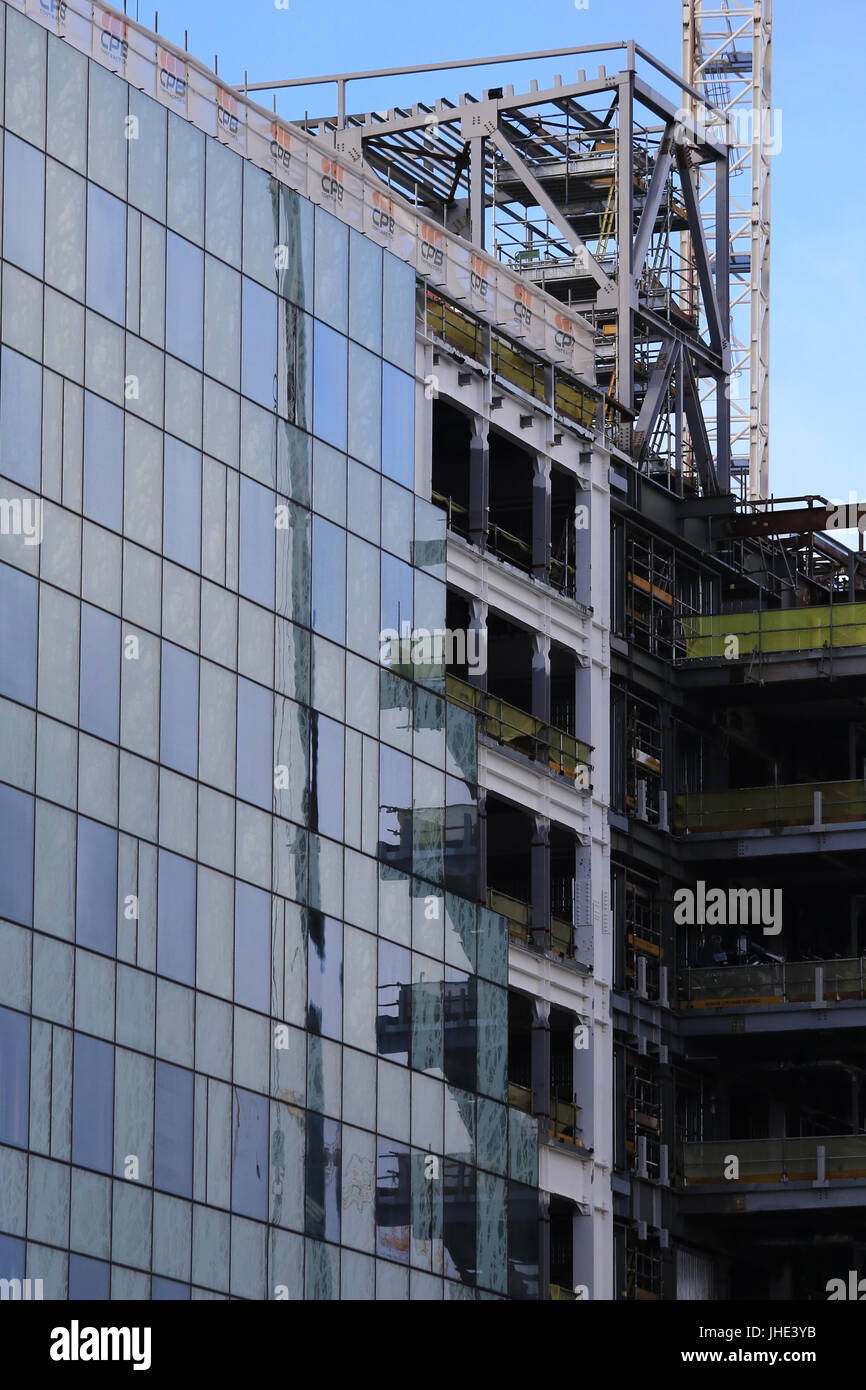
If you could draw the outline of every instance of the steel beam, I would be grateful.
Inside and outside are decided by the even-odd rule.
[[[618,84],[617,184],[616,188],[617,244],[618,248],[616,370],[615,397],[629,410],[634,409],[634,320],[633,316],[634,290],[633,239],[634,204],[634,72],[629,71],[620,75]]]
[[[633,245],[632,262],[635,276],[639,276],[645,261],[650,240],[673,161],[674,126],[668,122],[659,147],[647,196],[637,234]]]
[[[684,371],[684,404],[691,440],[702,488],[705,493],[716,494],[719,490],[717,482],[713,457],[702,409],[698,385],[689,354],[685,352],[681,355]]]
[[[722,352],[722,342],[726,335],[720,320],[720,315],[707,243],[704,232],[701,210],[686,150],[680,146],[676,148],[676,158],[688,220],[694,259],[702,293],[711,345],[718,353]]]

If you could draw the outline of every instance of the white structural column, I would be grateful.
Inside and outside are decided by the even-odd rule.
[[[723,132],[706,109],[700,112],[693,97],[684,95],[684,107],[692,118],[707,124],[731,145],[730,178],[730,234],[731,452],[736,475],[748,476],[747,496],[765,499],[769,494],[769,366],[770,214],[771,160],[781,145],[781,114],[772,108],[772,0],[683,0],[683,78],[705,94],[707,108],[723,112],[727,122]],[[700,171],[698,188],[708,246],[714,252],[715,232],[709,171]]]

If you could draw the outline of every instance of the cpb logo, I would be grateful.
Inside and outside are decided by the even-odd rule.
[[[272,157],[278,165],[282,165],[285,170],[289,170],[291,161],[290,148],[291,141],[289,133],[275,122],[271,122],[271,139],[270,152]]]
[[[393,202],[374,190],[373,195],[373,206],[371,214],[371,219],[373,226],[390,238],[395,232],[395,221],[393,215]]]
[[[128,53],[128,26],[126,21],[105,11],[102,11],[100,43],[104,51],[114,60],[125,64]]]
[[[67,7],[66,0],[40,0],[40,9],[53,20],[57,20],[61,23],[65,22]]]
[[[334,199],[339,203],[343,202],[344,191],[342,186],[344,174],[342,167],[334,161],[322,158],[322,189],[326,196]]]
[[[530,326],[532,318],[531,297],[528,291],[521,285],[516,285],[514,306],[515,318],[520,322],[524,323],[527,328]]]
[[[487,278],[488,268],[484,261],[473,253],[471,259],[470,288],[482,297],[486,298],[488,293],[488,283]]]
[[[556,332],[554,336],[554,340],[557,346],[564,349],[569,349],[574,346],[574,341],[573,331],[574,325],[572,321],[556,313],[555,322]]]
[[[232,135],[236,136],[239,128],[238,105],[236,98],[219,87],[217,98],[217,124]]]
[[[420,249],[421,260],[428,266],[438,268],[443,265],[444,259],[443,241],[441,233],[422,223],[422,241]]]
[[[161,88],[173,99],[178,99],[182,100],[185,96],[187,84],[187,67],[185,62],[161,48],[159,54],[159,80]]]

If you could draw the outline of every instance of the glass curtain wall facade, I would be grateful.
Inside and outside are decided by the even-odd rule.
[[[444,700],[444,682],[412,683],[382,664],[381,630],[445,627],[445,515],[415,494],[415,271],[13,8],[3,5],[0,536],[0,1278],[42,1279],[45,1298],[527,1298],[537,1291],[537,1131],[533,1119],[507,1106],[507,923],[480,905],[475,716]]]

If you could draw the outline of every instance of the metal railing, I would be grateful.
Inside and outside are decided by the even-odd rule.
[[[487,548],[499,558],[515,565],[526,572],[532,571],[532,549],[530,543],[495,523],[490,523],[487,535]]]
[[[547,394],[546,364],[508,338],[454,305],[428,287],[425,296],[427,326],[436,336],[479,364],[484,362],[486,354],[486,337],[489,332],[491,368],[494,374],[534,399],[545,402]],[[568,421],[590,430],[601,424],[603,399],[599,390],[554,367],[552,405],[555,413]],[[608,433],[616,433],[625,426],[630,428],[631,414],[616,403],[610,403]]]
[[[551,1138],[579,1146],[581,1142],[579,1136],[581,1108],[574,1101],[558,1099],[554,1096],[551,1100],[551,1108],[548,1123],[548,1132]],[[527,1114],[532,1114],[532,1089],[510,1081],[508,1081],[507,1104]]]
[[[578,1146],[582,1146],[578,1133],[579,1127],[580,1107],[573,1101],[562,1100],[555,1098],[551,1098],[551,1113],[549,1123],[549,1133],[552,1138]]]
[[[431,496],[432,502],[446,513],[446,522],[447,528],[467,540],[471,540],[468,508],[449,496],[432,489]]]
[[[527,1114],[532,1114],[532,1093],[531,1088],[520,1085],[509,1080],[507,1092],[507,1104]]]
[[[531,904],[514,898],[493,888],[487,888],[487,905],[489,910],[507,918],[509,935],[526,944],[532,944],[534,939],[532,930],[533,916]],[[573,924],[551,916],[550,923],[550,950],[570,959],[575,957],[575,930]]]
[[[532,943],[532,912],[531,905],[492,888],[488,887],[487,894],[487,906],[489,910],[506,918],[510,935],[521,941],[528,943]]]
[[[775,653],[792,653],[866,645],[866,605],[842,603],[825,606],[778,610],[757,610],[741,613],[683,616],[680,621],[685,645],[684,660],[723,658],[730,660]]]
[[[771,1183],[815,1181],[849,1181],[866,1178],[866,1134],[854,1135],[736,1140],[730,1139],[684,1144],[681,1150],[681,1172],[683,1183],[689,1186],[719,1184],[730,1190],[732,1183],[724,1174],[734,1153],[739,1163],[737,1180],[741,1183]]]
[[[838,960],[768,963],[756,965],[688,968],[679,973],[680,1009],[690,1009],[792,1003],[835,1002],[866,999],[866,960],[861,958]]]
[[[501,745],[513,748],[537,762],[545,763],[554,771],[568,778],[581,790],[589,790],[592,769],[591,758],[593,748],[564,730],[557,728],[449,673],[446,677],[446,699],[476,714],[486,735]]]
[[[720,791],[682,794],[675,798],[675,831],[699,834],[802,826],[813,827],[866,822],[866,781],[853,781],[778,785]]]

